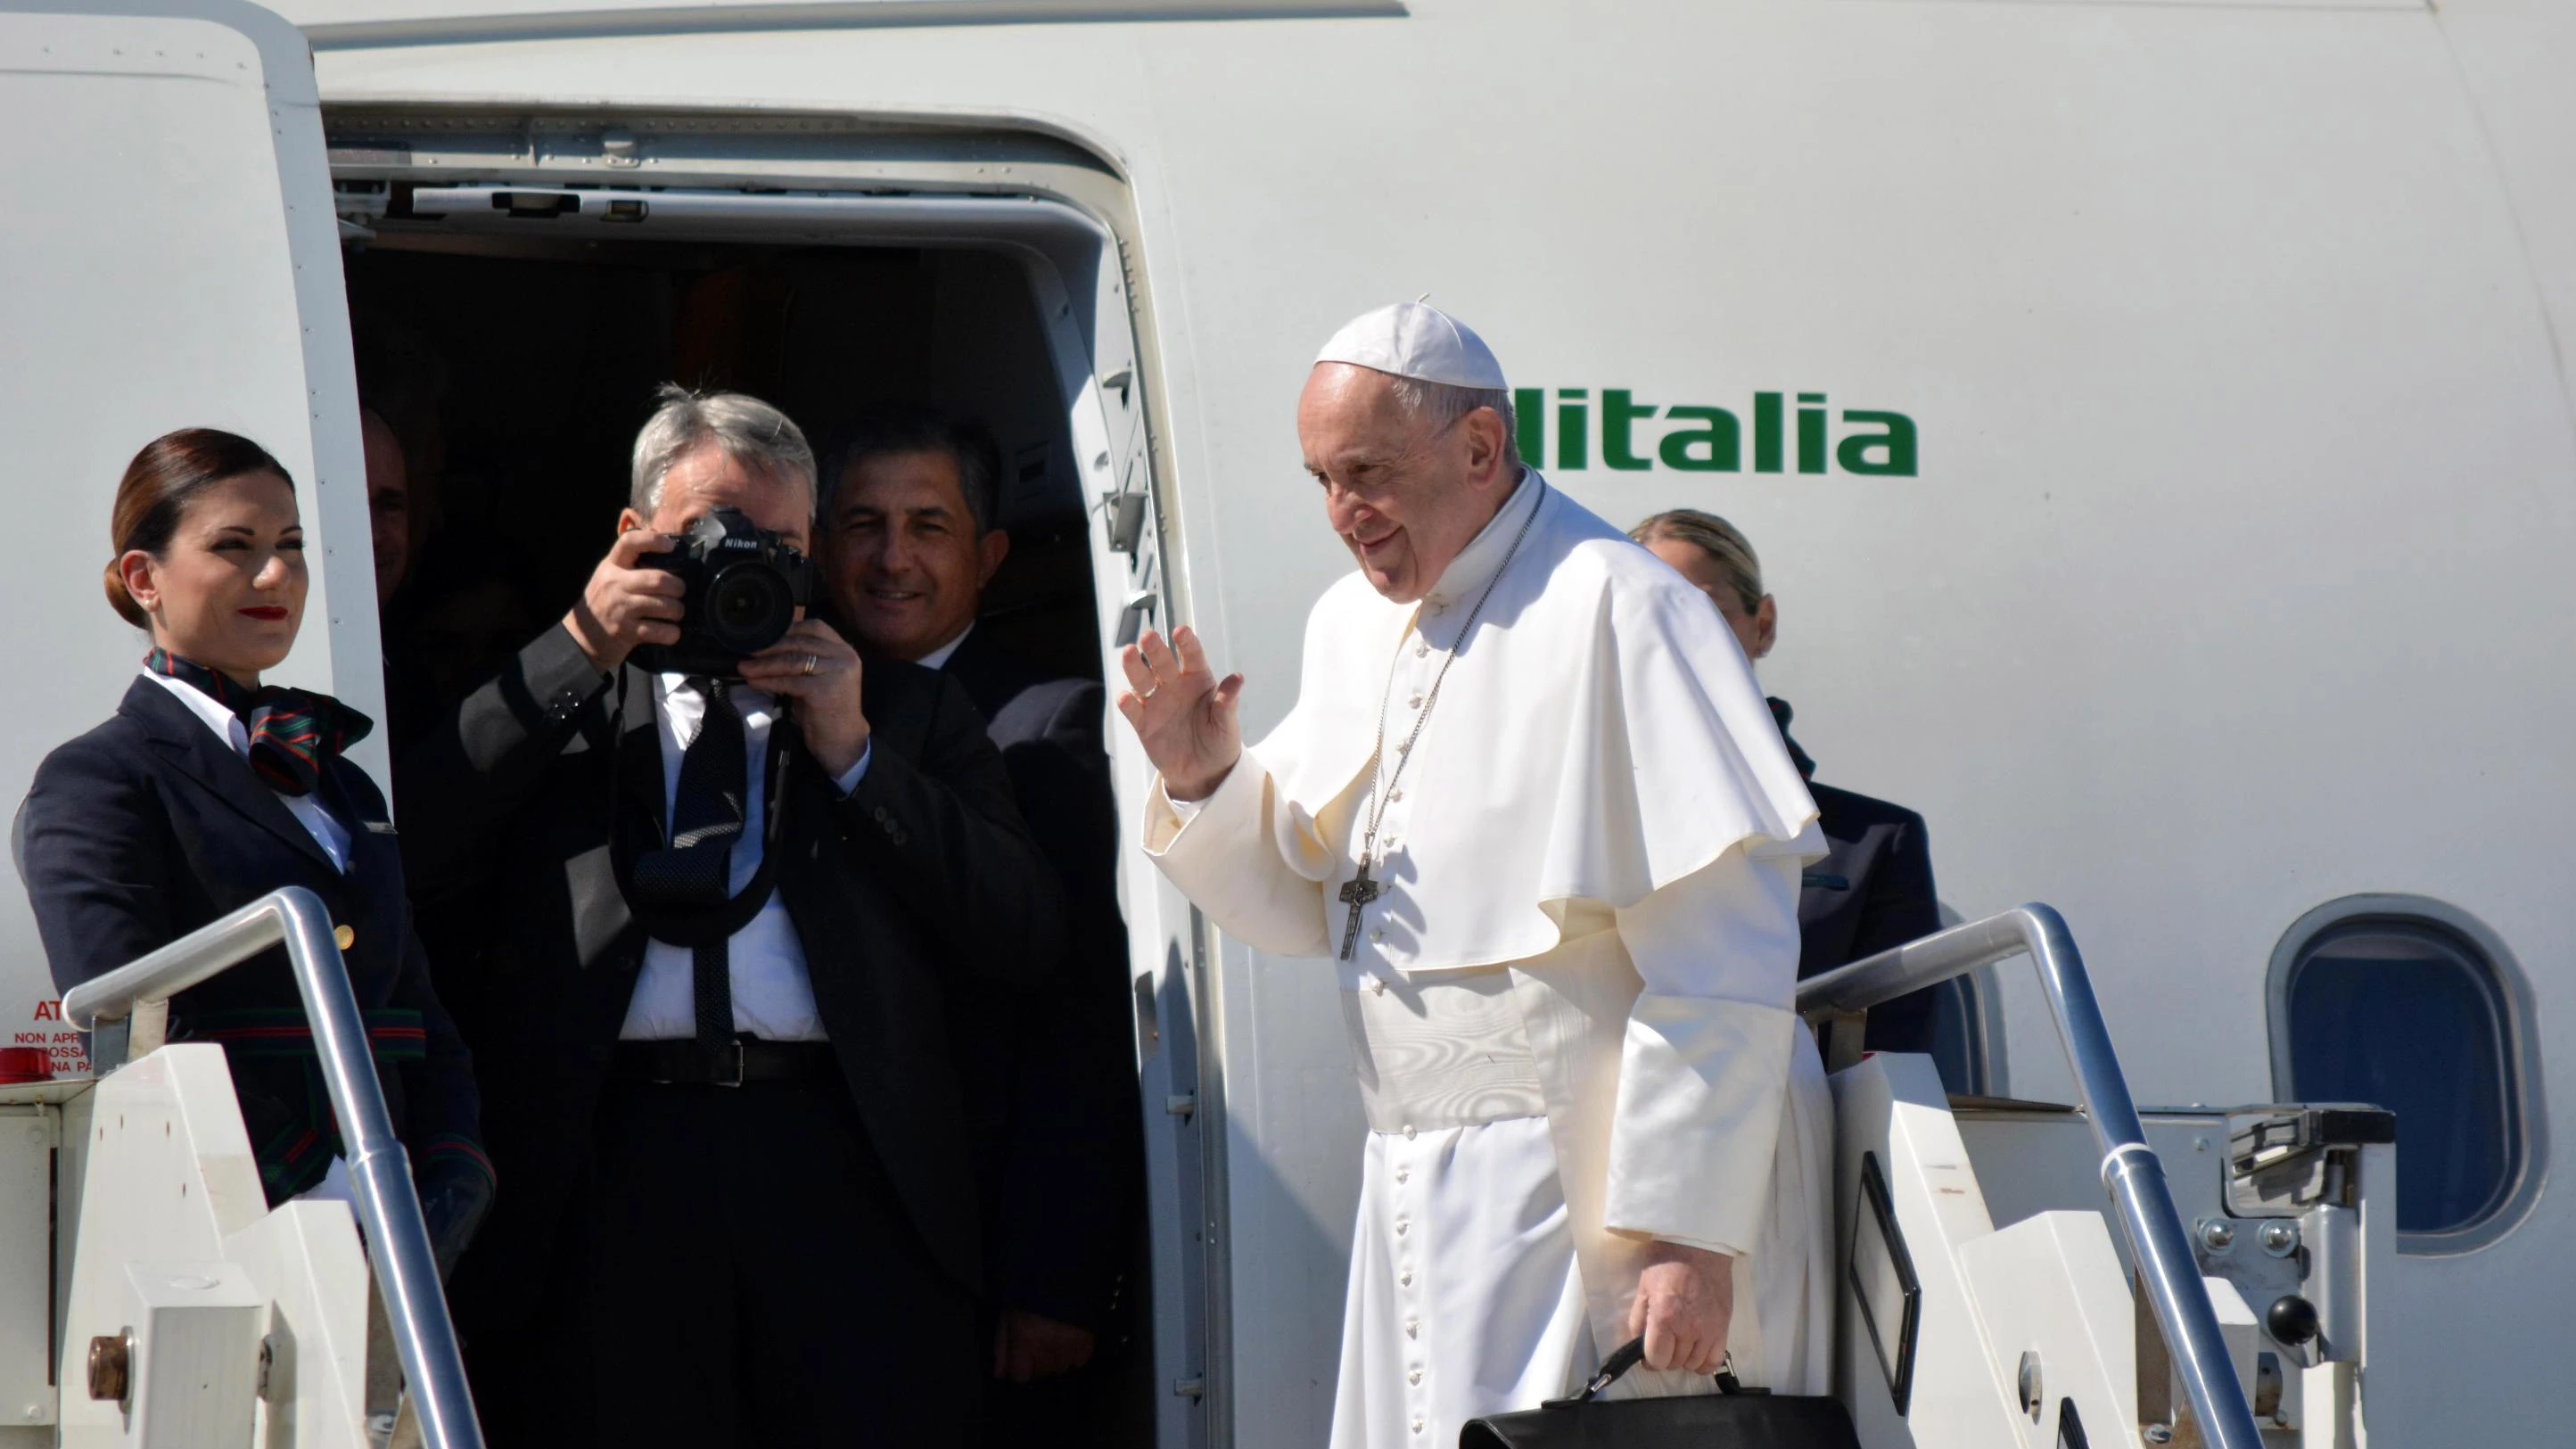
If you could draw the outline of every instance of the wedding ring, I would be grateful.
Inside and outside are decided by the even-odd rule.
[[[816,674],[819,666],[819,661],[817,656],[810,655],[804,656],[801,673],[808,676]]]

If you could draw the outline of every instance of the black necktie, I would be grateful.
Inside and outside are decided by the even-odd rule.
[[[684,908],[716,907],[726,903],[731,893],[731,851],[743,835],[746,821],[747,765],[744,724],[723,682],[697,676],[685,682],[705,701],[701,727],[683,753],[666,847],[639,856],[633,875],[639,890],[662,904]],[[726,938],[719,936],[693,946],[693,978],[697,1042],[704,1048],[721,1049],[735,1038]]]

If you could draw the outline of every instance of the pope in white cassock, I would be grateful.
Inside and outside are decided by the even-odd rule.
[[[1311,611],[1297,704],[1272,735],[1246,748],[1236,728],[1241,675],[1216,679],[1191,631],[1146,636],[1122,658],[1132,690],[1118,701],[1159,772],[1145,811],[1145,846],[1167,876],[1224,930],[1263,952],[1335,961],[1368,1125],[1332,1440],[1336,1449],[1454,1444],[1465,1420],[1562,1395],[1619,1344],[1643,1335],[1648,1363],[1612,1393],[1704,1393],[1724,1355],[1746,1385],[1825,1393],[1830,1354],[1830,1104],[1816,1050],[1792,1011],[1802,864],[1824,850],[1815,811],[1736,641],[1690,583],[1520,463],[1501,366],[1475,333],[1429,306],[1402,303],[1358,318],[1324,346],[1299,402],[1298,435],[1331,524],[1359,562]]]

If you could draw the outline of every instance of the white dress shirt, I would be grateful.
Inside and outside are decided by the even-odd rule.
[[[141,675],[168,690],[243,758],[249,755],[250,739],[244,722],[206,692],[180,679],[146,670]],[[316,794],[296,795],[281,791],[273,792],[309,833],[344,876],[350,868],[351,837],[347,828],[333,817]]]
[[[773,1041],[821,1041],[828,1038],[815,1003],[800,939],[782,898],[774,890],[755,916],[728,940],[728,957],[735,1031]],[[689,1039],[696,1035],[693,951],[688,947],[650,939],[620,1036],[624,1040]],[[745,830],[732,848],[730,890],[738,893],[747,887],[762,861],[766,804],[765,776],[770,734],[780,710],[768,693],[738,683],[729,692],[743,719],[747,761]],[[664,673],[654,680],[663,769],[665,819],[675,807],[683,754],[700,729],[707,701],[680,673]],[[872,741],[857,763],[835,781],[844,796],[863,779],[872,755]]]
[[[186,681],[146,669],[140,674],[167,689],[246,761],[250,747],[248,731],[242,720],[210,695]],[[314,795],[272,791],[318,843],[340,873],[345,875],[350,869],[352,840],[348,831]],[[354,1201],[344,1158],[334,1155],[322,1182],[297,1197],[305,1201]]]
[[[944,644],[920,657],[916,662],[922,667],[934,670],[942,669],[972,632],[974,627],[971,622],[968,627]]]

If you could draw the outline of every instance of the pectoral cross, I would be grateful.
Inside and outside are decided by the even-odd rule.
[[[1370,877],[1371,862],[1367,854],[1360,856],[1358,874],[1339,889],[1339,899],[1349,906],[1348,919],[1340,953],[1340,960],[1351,961],[1354,956],[1363,908],[1375,900],[1382,892],[1382,884]]]

